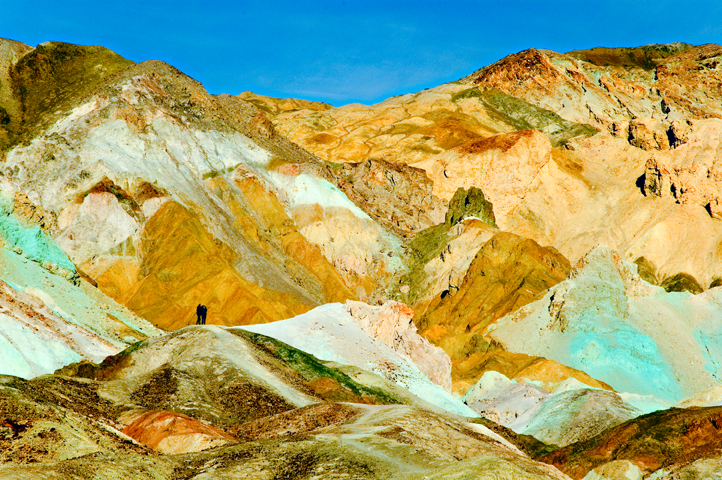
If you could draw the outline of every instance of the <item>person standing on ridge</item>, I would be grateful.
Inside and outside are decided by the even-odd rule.
[[[199,303],[196,309],[197,320],[196,325],[201,325],[203,320],[204,320],[204,306],[200,304]]]
[[[201,315],[202,325],[205,325],[206,323],[207,311],[208,310],[206,306],[205,305],[201,305],[202,310]]]

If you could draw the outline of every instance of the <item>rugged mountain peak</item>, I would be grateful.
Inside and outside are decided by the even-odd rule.
[[[460,82],[486,88],[495,88],[536,105],[556,112],[567,120],[589,124],[633,140],[635,133],[626,122],[640,120],[648,131],[657,132],[661,140],[648,147],[663,150],[669,147],[663,136],[672,122],[685,118],[721,117],[718,92],[722,76],[717,68],[722,47],[715,45],[694,46],[683,44],[671,44],[617,49],[599,48],[562,54],[544,50],[530,49],[511,55],[464,78]],[[701,95],[692,92],[695,88],[706,93]]]
[[[13,90],[13,83],[11,77],[11,73],[16,63],[26,54],[32,50],[32,47],[13,40],[4,39],[0,39],[0,151],[4,150],[13,140],[9,134],[8,127],[12,122],[18,123],[21,118],[21,105],[16,96]]]
[[[300,110],[323,111],[334,107],[327,103],[291,98],[293,99],[282,99],[261,95],[248,91],[244,91],[237,97],[253,104],[261,110],[272,115],[277,115],[281,113],[292,112]]]
[[[42,130],[72,110],[82,98],[105,80],[133,63],[106,48],[97,46],[83,46],[57,42],[45,42],[26,53],[11,67],[10,76],[13,94],[19,106],[17,115],[6,127],[12,135],[27,142]]]
[[[564,78],[559,71],[552,63],[552,57],[561,55],[551,51],[532,48],[508,56],[488,66],[482,68],[459,80],[461,82],[476,85],[494,86],[514,82],[517,86],[530,85],[534,78],[538,77],[538,81],[552,82]]]
[[[678,54],[694,47],[693,45],[677,42],[666,44],[656,44],[627,48],[618,48],[598,47],[582,50],[577,50],[566,52],[565,55],[599,66],[639,67],[648,70],[652,70],[667,60],[667,58]]]

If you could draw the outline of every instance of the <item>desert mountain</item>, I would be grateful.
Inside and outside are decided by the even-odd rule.
[[[423,168],[433,183],[433,194],[448,201],[458,187],[479,186],[493,206],[499,228],[555,247],[573,263],[598,243],[605,243],[631,261],[643,256],[653,264],[660,281],[680,273],[691,275],[706,289],[721,274],[718,269],[719,224],[713,221],[717,204],[718,122],[722,117],[719,94],[722,77],[719,67],[722,47],[677,44],[626,49],[595,49],[564,54],[533,49],[512,55],[461,80],[417,93],[394,97],[374,106],[352,105],[334,108],[279,109],[277,99],[243,94],[270,115],[279,131],[312,153],[335,162],[384,161]],[[681,226],[695,223],[705,234],[687,238]]]
[[[131,62],[103,47],[47,42],[34,47],[0,39],[0,369],[1,476],[21,478],[239,478],[526,478],[530,479],[672,477],[715,471],[721,450],[715,439],[722,358],[717,342],[722,318],[722,106],[722,46],[677,44],[561,53],[533,49],[509,56],[458,81],[370,105],[333,106],[299,99],[277,99],[245,92],[238,96],[209,94],[200,83],[161,61]],[[199,303],[209,306],[208,326],[192,326]]]
[[[69,257],[109,295],[163,328],[177,328],[193,322],[193,310],[201,299],[209,305],[211,322],[223,324],[255,323],[288,317],[328,301],[371,296],[381,280],[396,268],[385,253],[398,250],[398,243],[323,179],[273,170],[289,163],[315,162],[313,157],[278,135],[263,115],[247,103],[227,96],[212,97],[196,82],[167,65],[155,61],[135,65],[100,47],[81,47],[50,42],[39,46],[8,66],[16,107],[4,128],[11,142],[3,156],[5,175],[38,206],[51,213],[45,227]],[[352,254],[357,245],[345,239],[329,240],[334,228],[355,230],[365,242],[361,253]]]
[[[717,219],[719,136],[722,114],[719,110],[722,46],[673,44],[624,49],[595,49],[564,54],[532,49],[505,58],[458,81],[417,93],[391,98],[375,106],[351,105],[334,108],[289,103],[248,93],[241,95],[269,114],[278,131],[321,158],[343,163],[345,171],[365,165],[394,165],[393,169],[423,169],[431,182],[433,195],[452,204],[458,189],[480,189],[493,208],[493,221],[472,231],[468,220],[447,228],[419,226],[416,233],[406,224],[412,250],[411,272],[401,279],[409,290],[399,296],[417,311],[415,319],[422,333],[442,347],[455,359],[456,380],[474,381],[462,370],[472,371],[480,359],[462,366],[465,357],[485,354],[489,342],[479,340],[475,331],[531,301],[537,294],[565,278],[569,272],[551,266],[577,262],[600,243],[617,252],[623,261],[636,263],[645,279],[670,291],[700,292],[720,284],[722,225]],[[537,242],[501,261],[488,242],[497,230]],[[539,247],[556,249],[557,261],[538,263]],[[500,261],[500,271],[491,273],[490,262]],[[344,191],[351,190],[343,180],[336,183]]]

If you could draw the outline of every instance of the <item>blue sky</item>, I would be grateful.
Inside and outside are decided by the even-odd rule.
[[[431,1],[237,1],[201,0],[103,2],[96,0],[0,0],[0,36],[33,45],[49,40],[102,45],[136,62],[153,59],[166,61],[202,83],[212,93],[238,94],[245,89],[272,96],[306,98],[339,105],[354,102],[375,103],[393,95],[416,91],[456,79],[512,53],[531,47],[546,48],[561,52],[598,46],[629,46],[680,41],[695,44],[722,42],[722,1],[650,1],[467,1],[463,0]]]

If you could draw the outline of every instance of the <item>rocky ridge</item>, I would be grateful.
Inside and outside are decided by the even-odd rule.
[[[417,401],[401,388],[391,389],[357,381],[306,354],[267,337],[209,326],[188,328],[146,341],[96,365],[77,364],[63,370],[67,376],[53,375],[29,381],[3,376],[1,390],[5,419],[2,425],[3,458],[16,460],[0,467],[0,474],[7,476],[33,475],[38,479],[68,474],[85,477],[91,469],[113,479],[132,472],[134,478],[162,478],[252,475],[264,478],[314,473],[335,477],[342,473],[357,478],[412,478],[420,472],[436,474],[484,469],[530,479],[567,478],[553,467],[533,461],[508,440],[484,426],[453,416],[403,404]],[[323,379],[336,384],[335,390],[320,388]],[[364,403],[334,403],[351,398]],[[75,446],[75,450],[59,448],[62,444]]]

